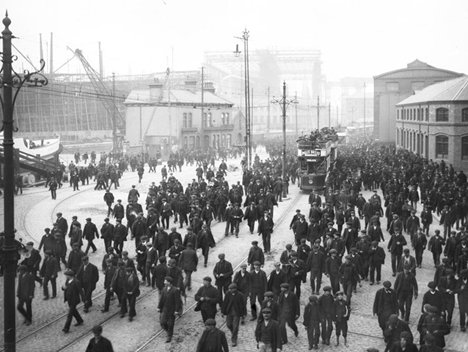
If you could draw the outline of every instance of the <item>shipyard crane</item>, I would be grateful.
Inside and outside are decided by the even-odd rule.
[[[80,49],[73,50],[68,47],[80,61],[91,83],[103,105],[108,112],[112,117],[113,139],[113,153],[121,153],[123,149],[123,138],[125,134],[125,120],[116,103],[115,89],[110,90],[103,81],[100,75],[90,64],[84,56]]]

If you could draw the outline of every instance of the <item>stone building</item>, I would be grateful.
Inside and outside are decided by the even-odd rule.
[[[189,149],[228,148],[234,145],[241,145],[244,140],[245,123],[242,114],[237,110],[233,108],[233,103],[216,95],[212,84],[205,82],[203,93],[203,101],[200,86],[197,81],[186,81],[184,87],[173,89],[166,88],[160,83],[150,85],[148,89],[131,91],[124,103],[126,107],[126,135],[127,147],[129,151],[154,153],[159,151],[163,157],[173,151],[183,148]]]
[[[444,160],[448,164],[452,164],[455,169],[468,171],[468,76],[461,77],[439,83],[434,84],[407,98],[396,105],[396,128],[395,139],[397,148],[404,148],[424,157],[436,161]]]
[[[416,60],[408,64],[406,68],[399,69],[378,75],[374,77],[374,137],[384,142],[395,142],[395,122],[396,110],[395,105],[399,102],[411,96],[416,92],[432,84],[461,76],[462,74],[448,70],[436,68],[418,60]]]

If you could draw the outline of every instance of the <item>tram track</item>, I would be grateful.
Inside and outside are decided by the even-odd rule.
[[[276,228],[285,221],[286,217],[291,214],[291,211],[295,206],[301,197],[301,193],[298,193],[287,207],[280,216],[275,223],[274,228]],[[134,352],[143,352],[149,345],[151,343],[156,339],[162,334],[164,333],[164,329],[160,329],[149,338],[140,346]],[[176,319],[176,321],[180,320],[190,312],[194,312],[193,308],[196,306],[197,302],[195,300],[191,305],[184,310],[181,316]],[[233,272],[235,272],[239,269],[242,264],[247,262],[249,256],[245,256],[233,269]],[[218,328],[222,329],[227,325],[225,320]]]
[[[291,214],[291,209],[293,209],[301,197],[302,193],[298,193],[291,201],[291,202],[276,221],[275,224],[275,228],[276,228],[285,221],[286,217]],[[83,341],[83,339],[89,337],[90,329],[86,329],[70,341],[63,345],[55,351],[64,351],[77,344]],[[161,327],[139,346],[135,351],[140,352],[144,350],[155,340],[165,332]],[[194,300],[193,302],[186,306],[181,315],[175,320],[178,322],[188,316],[189,313],[193,312],[197,302]],[[150,289],[140,295],[137,299],[137,305],[157,294],[157,291]],[[116,311],[103,319],[100,319],[97,324],[104,326],[109,323],[121,313],[118,309]],[[40,332],[42,330],[59,321],[68,315],[64,314],[51,322],[36,330],[34,333]],[[233,270],[237,271],[241,265],[247,261],[247,256],[240,260]],[[224,236],[215,244],[218,246],[223,243],[227,239],[233,236]],[[106,293],[102,291],[102,293],[93,298],[93,299],[101,297]],[[240,229],[248,231],[246,223]],[[199,259],[203,259],[203,256],[199,254]],[[222,327],[225,327],[225,322],[223,322]],[[23,340],[28,337],[24,337]]]

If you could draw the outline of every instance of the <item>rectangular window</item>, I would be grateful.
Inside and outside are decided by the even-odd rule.
[[[468,160],[468,137],[462,137],[461,140],[461,156],[462,160]]]
[[[183,113],[183,128],[187,128],[188,127],[187,114],[188,113]]]
[[[448,137],[446,136],[436,136],[436,158],[443,159],[449,158],[448,157]]]
[[[428,121],[429,119],[429,108],[425,108],[425,121]]]
[[[463,110],[462,108],[462,122],[468,122],[468,108],[464,108]]]
[[[437,108],[436,111],[436,122],[447,122],[449,118],[449,112],[447,108]]]

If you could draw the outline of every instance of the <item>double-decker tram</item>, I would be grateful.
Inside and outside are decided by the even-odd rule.
[[[312,191],[318,193],[322,193],[325,188],[328,175],[333,168],[337,158],[338,134],[332,129],[325,128],[320,131],[313,132],[309,135],[303,136],[297,140],[297,151],[299,168],[298,171],[298,184],[301,190],[306,191]]]

